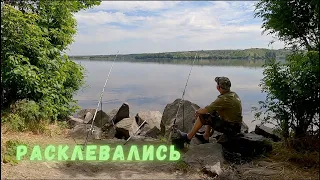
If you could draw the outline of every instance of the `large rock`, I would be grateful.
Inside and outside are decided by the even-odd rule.
[[[261,124],[262,125],[256,125],[255,130],[254,132],[259,135],[261,135],[267,138],[271,138],[272,140],[276,142],[281,140],[280,136],[276,133],[275,133],[273,129],[265,126]]]
[[[110,139],[114,138],[116,134],[116,130],[115,126],[114,126],[110,123],[105,125],[102,127],[102,137],[106,139]]]
[[[117,114],[118,110],[119,109],[113,109],[109,112],[107,112],[107,114],[111,119]]]
[[[132,133],[132,125],[135,120],[135,118],[133,117],[129,118],[125,118],[123,119],[115,125],[116,129],[116,132],[115,137],[119,139],[128,139]]]
[[[190,146],[194,146],[198,145],[203,144],[198,138],[194,137],[193,137],[190,142]],[[209,137],[209,143],[216,143],[217,142],[215,138],[211,137]]]
[[[78,115],[78,118],[83,120],[83,122],[87,124],[91,124],[95,113],[95,109],[83,109],[79,111],[77,115]],[[104,112],[100,110],[98,110],[94,122],[94,126],[101,128],[106,124],[110,122],[110,119],[108,115]]]
[[[176,125],[178,125],[178,128],[183,131],[189,131],[192,129],[194,122],[193,124],[195,117],[195,111],[200,108],[199,106],[187,100],[184,100],[181,105],[180,108],[176,121]],[[174,122],[174,119],[176,115],[178,109],[179,103],[181,99],[176,99],[173,103],[169,104],[167,104],[164,110],[160,125],[161,129],[161,135],[165,136],[167,139],[170,133],[171,129],[171,128]],[[184,112],[184,130],[183,127],[183,110]]]
[[[69,135],[75,139],[82,139],[86,138],[88,132],[91,126],[90,124],[80,124],[78,125],[77,125],[72,129],[69,131]],[[89,133],[88,139],[101,139],[101,132],[102,134],[101,128],[94,126],[93,125],[94,131],[93,133]]]
[[[149,130],[145,133],[143,135],[146,137],[158,138],[161,132],[158,128],[154,126],[153,128]]]
[[[67,122],[67,123],[69,127],[69,128],[73,128],[78,125],[83,124],[84,124],[84,121],[82,119],[76,118],[72,116],[69,116]]]
[[[95,119],[94,120],[94,125],[100,128],[105,127],[103,126],[107,124],[110,123],[110,117],[104,112],[100,110],[99,110],[96,115]],[[92,119],[87,123],[90,124],[91,124],[93,119]]]
[[[145,121],[146,121],[144,125],[141,128],[141,132],[140,130],[139,135],[156,138],[160,133],[160,125],[162,116],[161,112],[157,111],[142,111],[138,113],[137,113],[136,117],[135,115],[137,125],[139,126]]]
[[[95,115],[90,112],[87,112],[84,118],[84,122],[87,123],[89,123],[93,118],[94,116]]]
[[[129,118],[129,104],[127,103],[123,103],[121,107],[118,109],[114,109],[110,112],[108,114],[111,120],[113,120],[114,124],[118,124],[117,123],[125,118]]]
[[[83,119],[84,120],[87,113],[89,112],[93,115],[95,113],[95,109],[84,109],[80,110],[77,114],[77,118]]]
[[[207,166],[203,167],[202,172],[203,172],[209,176],[210,177],[216,177],[223,173],[223,171],[222,171],[220,162],[218,162],[214,165],[213,166],[205,165]]]
[[[259,175],[263,177],[264,176],[273,176],[279,174],[280,172],[276,170],[268,169],[264,167],[259,167],[261,168],[256,167],[255,168],[251,168],[245,169],[247,170],[243,172],[243,175],[258,176],[259,176]]]
[[[115,124],[126,118],[129,118],[129,106],[127,103],[123,103],[121,107],[118,109],[114,109],[106,114],[109,118],[109,120],[107,123],[106,122],[102,128],[103,133],[102,134],[103,137],[108,139],[116,137],[120,138],[128,138],[128,135],[127,128],[123,129],[122,125],[123,126],[125,126],[127,122],[127,121],[122,123],[118,125],[118,128],[115,126],[112,125]],[[113,123],[111,122],[114,121]]]
[[[225,142],[221,143],[227,152],[226,154],[234,153],[239,154],[243,157],[249,157],[249,158],[257,156],[271,151],[272,150],[272,146],[268,140],[268,139],[260,135],[259,135],[252,133],[245,133],[233,138],[229,139]]]
[[[224,161],[224,159],[221,145],[216,143],[205,143],[207,144],[202,144],[195,146],[190,146],[189,150],[182,156],[183,161],[192,167],[197,168],[200,170],[205,166],[213,166],[220,161],[221,165]]]
[[[137,118],[135,116],[134,119],[131,125],[131,131],[129,131],[130,136],[132,136],[135,132],[136,134],[134,135],[138,136],[140,133],[142,128],[141,127],[138,131],[139,126],[137,122]]]
[[[240,132],[243,133],[248,133],[249,127],[243,122],[242,121],[241,128]]]

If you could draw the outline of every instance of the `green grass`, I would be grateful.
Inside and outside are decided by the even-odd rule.
[[[315,168],[319,168],[319,152],[317,151],[312,151],[299,152],[291,148],[287,147],[281,142],[277,142],[272,144],[273,148],[273,150],[270,154],[269,157],[272,159],[283,162],[288,162],[293,163],[297,165],[302,167]]]
[[[18,161],[16,159],[16,150],[18,145],[27,145],[27,144],[18,140],[10,140],[5,143],[5,148],[3,152],[3,162],[6,163],[11,163],[9,164],[14,165],[18,164]]]

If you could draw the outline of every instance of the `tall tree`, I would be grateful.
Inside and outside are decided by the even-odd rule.
[[[264,31],[277,36],[281,40],[285,42],[288,45],[296,46],[305,48],[308,50],[318,50],[320,41],[319,38],[319,4],[320,4],[318,0],[295,0],[291,1],[281,0],[261,0],[256,4],[255,17],[260,17],[263,21],[262,27],[264,28]]]
[[[75,109],[76,105],[72,95],[80,88],[83,83],[83,68],[79,65],[68,59],[64,52],[73,41],[73,38],[76,32],[76,21],[73,14],[83,9],[89,8],[100,3],[100,1],[84,0],[75,0],[71,1],[63,0],[48,1],[44,0],[2,0],[1,5],[1,89],[3,103],[2,109],[17,101],[23,99],[28,99],[36,102],[42,107],[41,111],[51,118],[56,119],[58,115],[65,116]]]
[[[296,51],[292,54],[286,57],[286,61],[282,64],[273,60],[266,64],[263,72],[264,76],[260,84],[263,90],[267,95],[266,100],[260,103],[260,111],[256,113],[256,117],[262,117],[263,122],[273,123],[281,128],[284,137],[287,139],[292,131],[295,139],[317,132],[319,136],[320,123],[319,125],[320,94],[319,73],[320,73],[319,60],[319,1],[313,0],[294,0],[290,1],[278,0],[260,0],[256,5],[256,11],[255,16],[262,17],[264,31],[268,31],[269,34],[273,34],[290,46],[301,48],[308,51]]]

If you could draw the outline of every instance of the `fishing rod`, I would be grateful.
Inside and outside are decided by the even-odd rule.
[[[135,137],[135,135],[146,122],[146,120],[144,120],[144,121],[132,135],[128,138],[124,144],[125,145],[134,135]]]
[[[98,103],[97,108],[96,107],[95,111],[91,125],[88,131],[86,136],[85,141],[83,148],[84,149],[86,147],[88,140],[89,133],[93,134],[94,130],[95,131],[93,127],[94,123],[97,113],[97,111],[101,103],[101,108],[102,106],[102,99],[104,92],[106,86],[112,70],[113,68],[114,63],[118,55],[119,51],[118,51],[113,61],[112,65],[110,69],[104,85],[102,91],[100,95],[100,99]]]
[[[181,100],[180,100],[178,108],[176,115],[174,119],[174,124],[173,122],[172,130],[171,130],[169,135],[169,139],[171,139],[172,131],[176,129],[176,120],[178,116],[179,111],[182,103],[184,101],[184,97],[185,93],[188,83],[193,67],[195,61],[197,56],[197,52],[196,54],[192,64],[188,77],[183,91]],[[184,125],[184,113],[183,115],[183,127]]]
[[[185,91],[190,77],[193,66],[197,56],[197,52],[196,54],[192,64],[191,69],[189,73],[187,81],[182,95],[181,102],[180,100],[178,110],[175,117],[174,122],[173,128],[174,128],[176,121],[176,117],[177,119],[178,114],[181,104],[184,99]],[[145,124],[146,120],[145,120],[132,135],[128,138],[124,144],[124,145],[139,131],[141,127]],[[184,125],[184,108],[183,110],[183,127]],[[171,137],[171,135],[172,131],[170,131],[169,140]]]

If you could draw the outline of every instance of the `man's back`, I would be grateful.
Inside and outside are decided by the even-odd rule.
[[[208,106],[206,108],[210,114],[211,113],[214,111],[217,111],[221,118],[222,119],[229,122],[241,123],[242,121],[242,108],[241,101],[238,95],[234,92],[230,91],[223,94],[219,95],[217,99]]]

